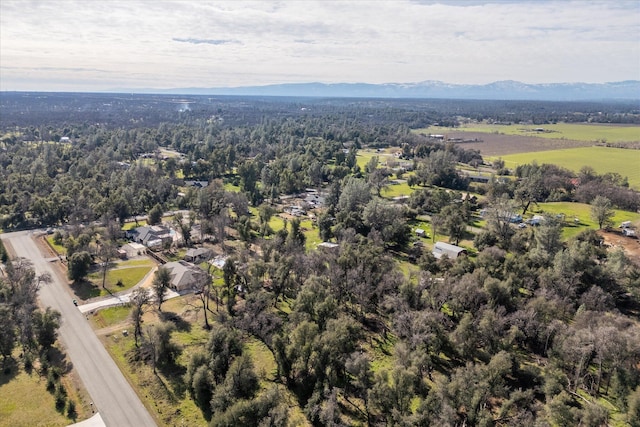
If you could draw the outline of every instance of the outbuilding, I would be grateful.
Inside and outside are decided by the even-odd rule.
[[[339,248],[339,244],[331,242],[323,242],[319,244],[318,244],[317,248],[321,250],[328,251],[333,251],[338,249]]]
[[[135,242],[131,242],[122,246],[121,250],[125,252],[127,258],[134,258],[146,254],[147,248],[143,245]]]
[[[440,259],[442,256],[446,256],[451,259],[455,259],[462,255],[467,255],[467,251],[463,248],[458,246],[443,242],[436,242],[433,249],[432,253],[436,259]]]
[[[188,262],[197,263],[201,262],[206,261],[212,257],[212,251],[208,248],[204,248],[192,248],[188,249],[183,259]]]

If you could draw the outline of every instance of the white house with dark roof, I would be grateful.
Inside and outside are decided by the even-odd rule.
[[[173,242],[173,230],[163,225],[156,225],[152,226],[146,226],[138,227],[132,230],[127,231],[126,235],[135,242],[143,245],[151,249],[161,249],[165,243]]]

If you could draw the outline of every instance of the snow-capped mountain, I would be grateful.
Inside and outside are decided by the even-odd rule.
[[[606,83],[567,83],[529,84],[510,80],[480,85],[452,84],[439,81],[426,81],[415,83],[397,83],[377,84],[355,83],[300,83],[224,88],[181,88],[166,90],[140,90],[143,92],[186,94],[268,96],[341,97],[372,98],[438,98],[461,99],[506,100],[540,100],[559,101],[582,100],[640,100],[640,81],[635,80]]]

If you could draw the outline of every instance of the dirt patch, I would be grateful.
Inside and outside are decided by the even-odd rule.
[[[611,251],[618,248],[623,250],[625,254],[631,261],[640,266],[640,239],[633,237],[627,237],[617,230],[603,231],[601,230],[597,232],[604,240],[605,244],[609,245]]]
[[[497,156],[529,152],[581,147],[588,146],[592,146],[594,142],[568,140],[566,139],[550,139],[540,138],[533,136],[525,136],[509,135],[475,132],[469,132],[451,131],[446,134],[448,138],[478,139],[478,142],[473,142],[455,143],[463,148],[479,150],[483,156]]]
[[[94,329],[94,332],[100,337],[108,337],[114,335],[121,334],[119,335],[125,336],[123,331],[127,331],[127,334],[132,333],[133,329],[131,323],[128,321],[122,322],[111,326],[99,329]]]

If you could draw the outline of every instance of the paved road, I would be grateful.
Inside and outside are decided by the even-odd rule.
[[[9,240],[17,256],[31,259],[37,274],[48,272],[52,275],[53,282],[42,287],[39,294],[41,305],[51,307],[61,313],[62,318],[59,336],[74,367],[82,380],[106,426],[123,427],[129,426],[138,427],[155,426],[156,424],[117,366],[96,336],[84,316],[72,302],[73,298],[64,278],[59,277],[58,272],[52,267],[51,262],[46,260],[33,240],[30,232],[0,234],[3,240]]]

